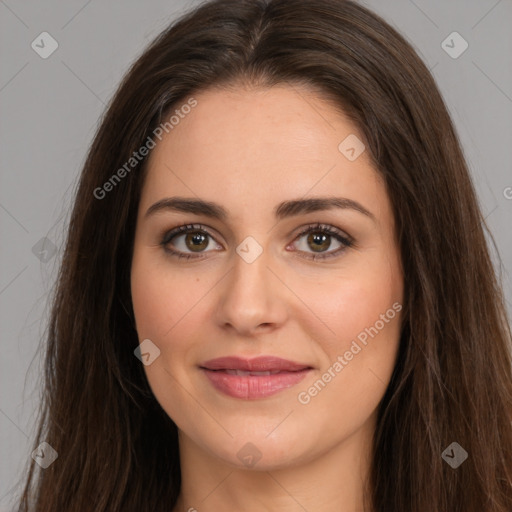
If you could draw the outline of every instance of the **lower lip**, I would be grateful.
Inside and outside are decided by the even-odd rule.
[[[284,371],[277,374],[256,376],[243,376],[231,375],[221,370],[214,371],[202,369],[212,384],[217,390],[231,397],[249,400],[268,397],[293,386],[302,381],[311,370],[307,369],[298,371],[288,372]]]

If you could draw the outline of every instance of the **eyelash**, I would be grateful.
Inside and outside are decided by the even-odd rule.
[[[338,255],[348,248],[353,247],[354,241],[349,237],[342,235],[340,231],[328,225],[317,223],[307,227],[296,236],[293,242],[310,233],[318,233],[327,234],[335,238],[343,246],[330,253],[320,253],[314,254],[308,253],[304,253],[306,258],[314,261],[319,260],[324,260]],[[168,247],[169,242],[178,235],[185,234],[192,232],[198,232],[206,235],[213,239],[212,235],[210,235],[205,227],[201,225],[184,225],[173,229],[165,233],[160,244],[167,253],[173,257],[189,259],[203,259],[202,255],[195,256],[191,254],[177,251]]]

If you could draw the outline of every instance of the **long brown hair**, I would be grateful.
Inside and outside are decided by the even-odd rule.
[[[177,428],[152,395],[141,364],[133,353],[138,344],[131,304],[129,278],[136,214],[147,158],[108,187],[103,187],[145,142],[169,113],[199,91],[213,86],[223,88],[245,85],[268,87],[276,84],[305,85],[315,89],[356,123],[378,172],[383,176],[393,207],[405,279],[404,311],[400,348],[395,370],[379,409],[369,487],[374,512],[510,512],[512,508],[512,379],[511,334],[502,294],[486,245],[485,227],[461,148],[447,109],[428,69],[405,39],[380,17],[350,0],[217,0],[200,5],[161,33],[129,70],[108,108],[90,148],[77,189],[48,329],[45,383],[36,445],[45,440],[58,452],[58,459],[44,471],[31,461],[20,505],[21,511],[169,511],[175,505],[181,484]],[[454,441],[469,454],[456,470],[443,460],[442,453]]]

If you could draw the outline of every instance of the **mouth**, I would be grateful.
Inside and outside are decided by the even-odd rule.
[[[207,361],[200,366],[201,371],[205,374],[209,382],[217,391],[234,398],[250,400],[264,398],[276,394],[297,384],[304,379],[313,368],[308,365],[272,356],[261,356],[253,359],[246,359],[238,357],[224,357]]]

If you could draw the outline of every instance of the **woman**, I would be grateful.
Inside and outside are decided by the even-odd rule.
[[[78,187],[48,335],[46,386],[36,451],[54,449],[58,457],[44,470],[32,461],[20,509],[90,511],[225,510],[424,511],[512,511],[512,389],[511,332],[484,236],[484,224],[454,127],[431,75],[407,42],[379,17],[353,2],[332,0],[216,1],[202,5],[163,32],[131,68],[111,103],[91,147]]]

